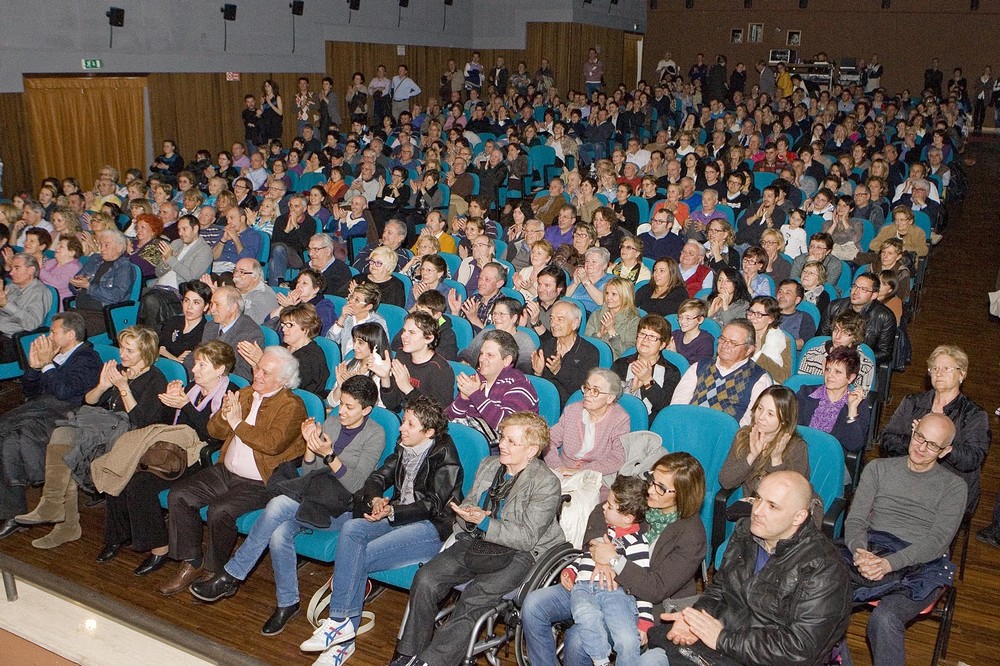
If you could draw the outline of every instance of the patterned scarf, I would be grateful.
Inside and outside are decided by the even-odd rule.
[[[648,527],[646,534],[649,542],[652,543],[657,539],[667,526],[677,521],[678,515],[676,511],[668,512],[659,509],[649,508],[646,512],[645,517]]]

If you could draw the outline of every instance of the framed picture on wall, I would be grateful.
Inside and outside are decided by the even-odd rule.
[[[747,43],[761,43],[763,40],[764,24],[760,23],[750,23],[747,35]]]
[[[797,47],[801,45],[801,30],[787,30],[786,46],[793,46]]]
[[[742,29],[733,29],[731,32],[731,44],[743,44],[743,35],[744,33]]]

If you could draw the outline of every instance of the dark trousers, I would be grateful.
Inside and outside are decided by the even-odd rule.
[[[18,361],[17,345],[12,337],[4,334],[0,336],[0,363],[9,363]]]
[[[169,546],[171,558],[178,560],[196,560],[201,554],[202,535],[200,509],[208,505],[206,545],[208,550],[204,555],[204,567],[207,571],[218,572],[229,558],[238,536],[235,521],[241,514],[264,507],[270,497],[263,482],[244,478],[231,473],[221,462],[181,480],[173,487],[168,497],[169,519]]]
[[[987,101],[989,100],[982,100],[977,98],[974,102],[973,113],[973,122],[975,131],[981,131],[986,117]]]
[[[168,481],[149,472],[137,472],[118,496],[107,496],[105,523],[105,545],[120,544],[131,540],[133,551],[144,552],[169,545],[169,537],[158,496],[162,491],[172,487],[200,470],[200,463],[195,463],[181,478],[174,481]]]
[[[26,497],[26,486],[13,486],[9,485],[0,478],[0,521],[5,521],[15,516],[24,514],[28,512]]]
[[[871,647],[873,663],[882,666],[906,666],[905,649],[905,627],[925,608],[936,598],[941,591],[938,589],[923,600],[913,600],[902,593],[895,593],[880,598],[878,606],[874,608],[869,618],[866,631]]]
[[[666,639],[666,633],[663,629],[663,624],[649,630],[649,648],[660,648],[664,650],[671,665],[686,665],[698,663],[681,652],[682,649],[696,655],[712,666],[742,666],[742,663],[709,648],[701,642],[689,647],[678,646]]]
[[[102,305],[99,309],[90,309],[82,305],[79,299],[83,297],[78,297],[77,306],[72,309],[82,316],[85,321],[87,337],[89,337],[107,332],[105,319]],[[94,299],[89,299],[98,304],[100,303]]]
[[[464,557],[469,541],[460,541],[436,556],[418,570],[410,591],[409,612],[403,634],[397,646],[399,653],[419,656],[422,661],[435,666],[459,665],[465,655],[475,621],[524,581],[534,562],[530,553],[518,551],[503,570],[489,574],[474,574],[464,565]],[[468,582],[453,611],[440,631],[434,634],[434,622],[440,603],[453,587]]]

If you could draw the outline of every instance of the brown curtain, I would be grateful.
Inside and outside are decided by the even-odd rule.
[[[36,178],[77,176],[84,188],[89,188],[100,167],[108,163],[122,171],[134,167],[145,169],[145,133],[143,92],[146,86],[146,77],[39,77],[25,79],[27,116]]]

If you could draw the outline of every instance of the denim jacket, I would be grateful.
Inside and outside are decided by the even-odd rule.
[[[90,287],[84,291],[106,305],[110,305],[127,300],[132,290],[132,284],[135,279],[135,275],[132,270],[132,264],[129,260],[128,255],[124,254],[113,261],[110,270],[102,276],[99,282],[93,281],[98,269],[104,261],[99,254],[89,257],[77,275],[81,275],[91,281]],[[70,286],[74,293],[81,292],[78,288]]]
[[[128,299],[135,279],[132,265],[128,256],[123,254],[112,263],[111,269],[102,276],[99,282],[94,282],[94,277],[99,267],[105,262],[100,255],[94,255],[88,258],[83,267],[78,274],[91,280],[91,285],[85,292],[106,305],[118,303]],[[82,291],[71,285],[72,290],[76,293]]]

